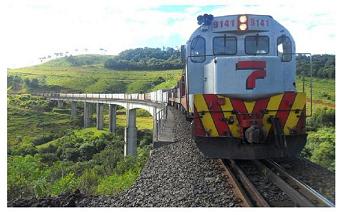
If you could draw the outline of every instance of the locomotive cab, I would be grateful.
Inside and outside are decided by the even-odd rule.
[[[301,151],[306,141],[305,126],[305,94],[296,92],[295,84],[296,64],[295,57],[292,56],[295,51],[295,44],[293,38],[287,30],[270,16],[260,15],[235,15],[216,17],[206,15],[198,17],[199,28],[193,33],[186,45],[186,66],[185,70],[187,111],[193,115],[193,136],[198,146],[205,156],[213,158],[248,159],[255,159],[294,156]]]
[[[269,16],[250,15],[215,17],[209,26],[203,25],[195,31],[187,44],[187,70],[189,94],[201,93],[208,94],[220,94],[247,99],[280,93],[287,91],[295,91],[295,59],[291,56],[295,49],[295,45],[293,40],[288,31]],[[241,30],[242,23],[240,21],[247,22],[245,29]],[[279,54],[281,50],[283,54]]]

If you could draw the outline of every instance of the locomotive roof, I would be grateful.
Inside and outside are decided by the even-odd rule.
[[[189,39],[189,41],[194,37],[198,35],[202,35],[202,33],[225,33],[223,32],[242,34],[254,32],[284,32],[291,37],[287,29],[278,22],[270,15],[252,14],[238,14],[219,16],[215,17],[211,15],[206,14],[197,17],[199,27],[194,31]],[[242,26],[245,29],[241,29]]]

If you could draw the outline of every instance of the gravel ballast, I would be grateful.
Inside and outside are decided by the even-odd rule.
[[[218,162],[214,160],[206,160],[198,150],[191,138],[191,123],[186,121],[184,116],[174,109],[169,108],[173,113],[175,124],[175,142],[160,147],[153,150],[149,160],[142,172],[140,177],[130,189],[113,198],[109,198],[104,202],[98,202],[98,199],[85,199],[79,202],[79,206],[116,206],[120,207],[124,206],[131,207],[139,206],[146,207],[219,207],[238,206],[237,200],[229,187],[227,182],[223,174],[223,170]]]

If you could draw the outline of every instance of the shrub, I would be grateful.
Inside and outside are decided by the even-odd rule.
[[[131,169],[134,169],[136,165],[136,158],[129,156],[128,156],[123,159],[117,162],[117,166],[116,167],[115,172],[120,175]]]
[[[75,162],[78,161],[80,154],[79,150],[75,148],[65,148],[62,153],[62,159]]]
[[[57,108],[53,108],[52,112],[53,112],[61,114],[70,114],[70,109]]]
[[[111,174],[116,167],[118,162],[123,159],[123,151],[120,149],[113,146],[112,146],[105,148],[105,149],[98,153],[93,156],[93,160],[95,164],[102,166],[106,174]]]
[[[54,162],[58,160],[58,158],[56,154],[54,153],[43,153],[45,154],[40,154],[41,160],[41,162],[45,163],[49,165],[53,165]]]
[[[96,150],[96,146],[95,148],[94,144],[90,143],[85,143],[81,145],[79,149],[81,158],[83,160],[90,160],[92,157],[97,151]]]
[[[315,132],[310,132],[308,136],[308,140],[306,145],[302,152],[302,156],[328,169],[332,171],[335,171],[335,129],[333,128],[322,128]]]
[[[43,154],[44,153],[51,153],[56,154],[57,157],[56,151],[57,153],[58,148],[59,147],[54,144],[47,144],[47,147],[44,147],[42,146],[38,149],[39,153]]]
[[[33,141],[32,139],[32,144],[35,146],[43,144],[48,142],[54,139],[56,137],[52,134],[48,134],[50,135],[41,135],[37,136]]]
[[[79,179],[79,189],[83,192],[87,194],[94,194],[96,190],[98,183],[98,179],[99,177],[97,173],[94,169],[86,169]]]
[[[335,111],[334,109],[330,109],[325,108],[321,109],[317,109],[313,115],[312,117],[307,119],[307,129],[311,131],[315,131],[319,128],[328,127],[335,127]]]
[[[28,156],[12,156],[8,158],[7,165],[8,170],[7,175],[7,185],[8,199],[20,198],[32,196],[38,197],[46,195],[48,185],[47,180],[50,172],[45,166],[40,163],[40,157],[36,156],[26,155]]]
[[[21,145],[14,146],[12,147],[11,154],[15,155],[19,155],[23,156],[28,155],[34,155],[38,153],[38,151],[36,147],[31,144],[19,144]]]
[[[94,145],[97,152],[99,152],[103,150],[106,146],[106,142],[105,139],[98,139],[94,141]]]
[[[74,173],[70,173],[63,177],[62,177],[54,183],[52,184],[51,189],[51,194],[56,196],[66,192],[70,192],[74,191],[77,187],[78,183],[78,179],[76,178]]]
[[[120,192],[128,188],[134,183],[138,176],[138,172],[137,174],[134,170],[130,170],[121,175],[114,174],[108,177],[103,178],[99,183],[97,190],[97,194],[102,195],[112,195],[116,193]]]

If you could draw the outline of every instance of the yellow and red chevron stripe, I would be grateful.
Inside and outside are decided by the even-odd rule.
[[[237,138],[242,138],[244,130],[250,126],[253,121],[256,121],[261,126],[265,136],[267,137],[270,132],[272,132],[272,124],[268,118],[273,117],[278,118],[285,135],[289,135],[295,133],[304,133],[306,97],[304,93],[288,92],[265,98],[249,101],[234,98],[230,98],[225,96],[212,94],[198,94],[194,95],[194,135],[197,136],[224,137],[231,136]]]

